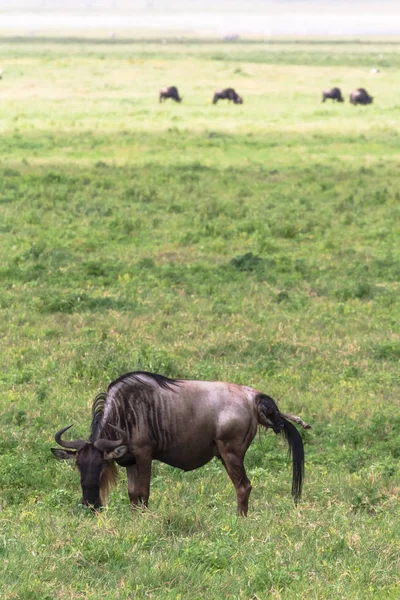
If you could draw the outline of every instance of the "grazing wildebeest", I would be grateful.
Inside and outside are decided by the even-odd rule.
[[[330,99],[335,100],[339,102],[343,102],[344,100],[340,89],[336,87],[335,87],[323,91],[322,96],[322,102],[325,102],[326,99]]]
[[[301,436],[290,420],[306,428],[310,427],[299,417],[280,412],[274,400],[268,396],[250,387],[230,383],[172,379],[156,374],[141,371],[124,374],[110,384],[106,393],[99,394],[93,402],[91,432],[89,440],[64,441],[61,436],[70,426],[62,429],[55,434],[55,441],[66,449],[50,449],[58,459],[75,459],[80,473],[84,504],[96,509],[106,504],[110,485],[116,480],[116,464],[127,468],[128,492],[132,506],[148,502],[152,460],[157,460],[186,471],[199,468],[215,457],[221,460],[236,489],[238,514],[247,515],[251,486],[244,467],[244,456],[256,433],[258,425],[273,429],[275,433],[283,433],[288,442],[293,464],[292,494],[296,503],[301,495],[304,465],[304,450]]]
[[[240,37],[239,34],[228,34],[223,37],[223,40],[226,41],[230,42],[233,41],[238,41]]]
[[[350,94],[350,101],[353,105],[360,104],[364,105],[371,104],[373,101],[373,97],[369,95],[365,89],[363,88],[358,88]]]
[[[174,86],[169,86],[171,87],[166,87],[161,89],[159,93],[159,100],[160,104],[163,100],[170,98],[177,102],[181,102],[183,100],[182,99],[179,95],[178,89]]]
[[[217,104],[218,100],[226,99],[229,101],[233,101],[235,105],[236,104],[242,104],[243,102],[243,98],[237,94],[237,92],[232,88],[228,88],[224,89],[215,91],[213,98],[213,104]]]

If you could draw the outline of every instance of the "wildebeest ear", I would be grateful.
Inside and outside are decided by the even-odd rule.
[[[75,451],[56,448],[51,448],[51,450],[55,457],[60,460],[65,460],[76,459],[77,454]]]
[[[126,445],[121,445],[109,452],[105,451],[104,452],[104,459],[107,460],[113,459],[117,459],[123,456],[128,450],[128,446]]]

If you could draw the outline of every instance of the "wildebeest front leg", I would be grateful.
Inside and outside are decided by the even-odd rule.
[[[234,443],[228,442],[218,441],[217,444],[220,456],[228,474],[235,488],[237,496],[237,513],[241,516],[247,516],[248,510],[248,502],[252,487],[249,479],[246,474],[244,466],[244,452],[241,446],[237,447]]]
[[[133,465],[127,467],[128,487],[128,494],[132,506],[137,506],[141,504],[147,507],[148,503],[150,489],[151,467],[151,460],[144,461],[138,461]]]

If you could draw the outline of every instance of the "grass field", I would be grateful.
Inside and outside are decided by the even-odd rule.
[[[3,600],[146,599],[398,599],[400,595],[400,433],[399,396],[400,326],[399,322],[400,238],[400,46],[399,42],[231,44],[102,42],[79,40],[24,41],[3,38],[0,92],[0,296],[2,368],[0,374],[0,592]],[[247,469],[253,485],[248,519],[235,517],[235,493],[220,463],[186,474],[155,462],[149,511],[131,514],[123,471],[108,508],[98,517],[79,507],[79,476],[72,466],[55,461],[50,452],[55,430],[72,423],[75,438],[89,435],[91,399],[116,376],[137,368],[177,377],[226,380],[251,385],[275,397],[283,410],[297,412],[314,427],[303,434],[307,461],[303,501],[295,508],[290,497],[291,471],[284,442],[270,432],[257,437],[247,455]],[[210,104],[214,88],[232,85],[244,96],[244,105]],[[372,106],[352,107],[347,100],[349,91],[362,85],[376,98]],[[321,104],[321,89],[337,85],[347,94],[344,105]],[[176,84],[185,100],[180,105],[158,102],[159,87]]]

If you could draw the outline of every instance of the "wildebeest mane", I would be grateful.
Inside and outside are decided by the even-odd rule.
[[[169,378],[162,375],[148,372],[144,371],[137,371],[135,372],[129,372],[124,374],[109,384],[108,389],[108,393],[117,383],[131,383],[128,381],[134,379],[140,384],[145,386],[149,384],[139,377],[142,375],[152,378],[157,384],[160,388],[169,390],[174,392],[173,386],[179,386],[180,380]]]
[[[97,439],[97,435],[102,417],[104,412],[104,408],[107,397],[107,393],[101,392],[95,398],[92,405],[92,414],[91,433],[89,439],[90,443]]]

